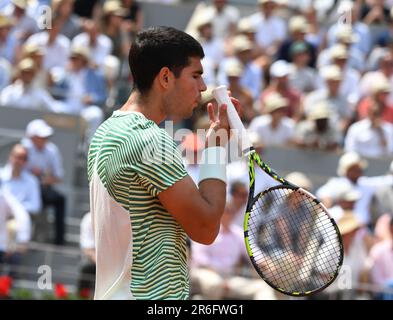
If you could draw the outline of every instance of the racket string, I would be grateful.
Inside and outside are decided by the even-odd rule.
[[[259,197],[252,208],[248,222],[248,234],[250,246],[257,267],[266,281],[287,292],[300,292],[313,291],[325,285],[327,280],[331,279],[335,274],[339,264],[341,252],[339,239],[336,230],[329,217],[318,203],[312,198],[304,193],[288,188],[283,187],[270,190]]]

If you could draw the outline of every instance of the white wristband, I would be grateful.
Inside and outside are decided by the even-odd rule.
[[[202,152],[199,176],[199,183],[206,179],[217,179],[222,181],[226,184],[226,149],[223,147],[209,147]]]

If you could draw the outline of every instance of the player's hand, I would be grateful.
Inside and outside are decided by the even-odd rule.
[[[207,134],[206,139],[206,147],[219,146],[225,146],[229,140],[230,136],[230,127],[229,120],[227,114],[227,106],[224,104],[219,106],[217,116],[215,113],[213,104],[209,103],[207,106],[210,122],[210,127]],[[241,109],[240,102],[231,96],[231,100],[236,109],[238,113]]]

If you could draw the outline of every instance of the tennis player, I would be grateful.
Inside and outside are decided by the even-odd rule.
[[[179,119],[190,117],[201,98],[201,94],[206,88],[202,76],[201,60],[204,56],[203,49],[195,39],[183,32],[167,27],[154,27],[140,32],[132,44],[129,55],[129,62],[134,82],[134,88],[127,102],[99,127],[91,143],[88,158],[88,176],[90,184],[90,199],[96,246],[96,278],[95,299],[187,299],[189,295],[188,269],[186,258],[186,235],[198,243],[211,244],[217,235],[226,199],[226,184],[225,145],[229,132],[229,127],[225,105],[219,106],[219,117],[215,115],[213,105],[207,106],[211,124],[207,137],[207,148],[203,151],[198,188],[186,172],[180,153],[171,137],[156,125],[168,117]],[[225,131],[226,138],[217,139],[215,135],[219,131]],[[239,102],[233,98],[234,105],[240,109]]]

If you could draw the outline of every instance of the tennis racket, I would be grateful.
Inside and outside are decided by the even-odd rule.
[[[213,90],[213,95],[219,104],[226,104],[228,117],[231,128],[236,130],[243,155],[248,158],[250,185],[249,195],[244,222],[244,232],[246,248],[252,263],[261,278],[274,289],[291,296],[307,296],[322,290],[328,286],[336,279],[343,261],[343,247],[340,232],[335,222],[330,216],[326,208],[317,198],[307,191],[293,184],[281,177],[260,159],[250,142],[245,129],[231,101],[225,86],[220,86]],[[270,188],[254,196],[255,178],[255,163],[259,166],[264,172],[282,184]]]

